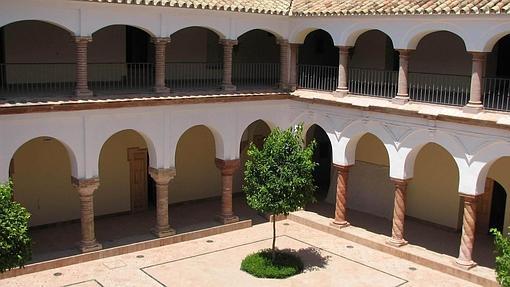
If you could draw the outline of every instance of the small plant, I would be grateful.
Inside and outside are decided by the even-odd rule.
[[[510,287],[510,241],[508,237],[504,236],[501,232],[494,228],[489,231],[495,236],[494,240],[495,244],[495,251],[497,255],[495,262],[495,267],[497,276],[497,280],[499,284],[503,287]]]
[[[30,215],[28,211],[18,203],[12,200],[12,182],[0,184],[0,272],[4,272],[16,267],[23,267],[27,261],[31,259],[31,240],[28,235],[28,222]]]
[[[280,279],[289,277],[301,273],[303,270],[303,264],[299,257],[290,253],[280,252],[276,253],[275,259],[272,258],[272,250],[267,249],[247,256],[241,263],[241,270],[242,270],[258,278],[276,278]]]
[[[313,172],[316,164],[312,159],[315,141],[305,147],[302,137],[303,126],[300,125],[286,130],[274,129],[265,140],[261,150],[251,143],[247,152],[249,157],[245,165],[245,177],[243,189],[246,195],[248,205],[259,212],[273,214],[273,229],[272,254],[273,262],[276,262],[276,222],[275,217],[279,215],[286,215],[303,207],[308,203],[314,200],[313,194],[316,188],[314,184]]]

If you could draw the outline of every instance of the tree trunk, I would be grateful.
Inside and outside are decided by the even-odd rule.
[[[276,216],[274,213],[272,217],[273,225],[273,233],[272,250],[272,260],[274,264],[276,257],[275,241],[276,243]]]

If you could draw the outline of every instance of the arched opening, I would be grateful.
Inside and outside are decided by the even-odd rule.
[[[253,223],[254,224],[266,222],[264,218],[260,217],[257,212],[248,207],[242,193],[242,188],[244,180],[244,167],[248,158],[247,151],[252,142],[258,149],[262,148],[266,137],[270,134],[271,130],[268,124],[262,120],[256,120],[249,125],[244,131],[241,138],[240,147],[240,168],[235,172],[233,189],[234,195],[233,204],[237,214],[242,218],[251,218]],[[236,193],[241,196],[235,196]]]
[[[496,181],[493,181],[492,185],[492,193],[490,206],[489,226],[489,230],[494,228],[504,233],[504,228],[505,215],[507,196],[506,192],[503,186]]]
[[[280,79],[280,51],[277,39],[272,33],[260,29],[256,29],[245,33],[238,38],[238,43],[233,50],[233,71],[232,78],[233,84],[239,87],[249,88],[266,87],[276,87]]]
[[[88,69],[89,87],[96,93],[118,93],[149,91],[154,85],[154,46],[151,42],[151,35],[139,28],[126,25],[113,25],[101,29],[92,34],[92,41],[88,47]]]
[[[206,28],[200,27],[188,27],[171,34],[171,41],[166,47],[166,84],[171,89],[215,89],[219,88],[222,82],[223,72],[223,51],[218,34]]]
[[[415,51],[412,52],[409,58],[409,68],[408,83],[409,95],[412,100],[418,101],[461,106],[465,105],[469,99],[472,59],[471,55],[467,52],[463,40],[458,36],[450,32],[444,31],[439,31],[428,34],[420,40]]]
[[[323,30],[318,29],[312,32],[307,35],[303,44],[299,46],[298,55],[298,86],[301,88],[305,88],[332,91],[336,89],[338,80],[338,71],[339,55],[338,48],[334,46],[333,40],[330,34]]]
[[[40,137],[31,140],[19,147],[12,157],[10,168],[10,175],[14,185],[13,199],[26,208],[31,213],[29,233],[32,239],[32,262],[58,257],[68,253],[63,250],[73,250],[76,242],[80,241],[80,232],[79,225],[75,226],[60,223],[74,221],[80,219],[80,201],[78,193],[72,185],[71,180],[71,168],[69,155],[65,146],[56,139],[49,137]]]
[[[306,145],[310,144],[314,139],[317,144],[314,151],[313,160],[317,165],[314,171],[314,178],[316,186],[318,187],[315,194],[315,198],[320,201],[325,200],[330,190],[331,183],[332,161],[332,150],[329,138],[325,131],[319,125],[313,124],[308,130],[306,134]]]
[[[71,95],[75,85],[75,50],[74,39],[69,31],[52,24],[42,21],[28,20],[9,24],[0,28],[0,100],[7,100],[13,97],[28,97],[32,96],[43,97],[58,95]]]
[[[215,139],[213,134],[209,128],[203,125],[199,125],[190,128],[182,134],[177,144],[175,161],[176,175],[169,185],[169,203],[173,205],[169,209],[170,225],[178,231],[187,230],[186,228],[208,225],[215,225],[214,219],[220,210],[219,198],[221,194],[222,187],[220,170],[215,165],[216,152],[215,147]]]
[[[489,109],[506,111],[510,110],[510,61],[510,35],[506,35],[499,40],[487,56],[485,69],[483,90],[484,94],[483,103],[485,108]]]
[[[397,92],[398,77],[399,57],[398,52],[394,50],[392,41],[390,37],[384,33],[378,30],[370,30],[362,34],[358,37],[354,47],[350,49],[349,72],[349,92],[355,94],[391,98],[395,96]]]

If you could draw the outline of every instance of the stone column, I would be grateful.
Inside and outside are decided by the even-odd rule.
[[[486,53],[478,52],[472,52],[472,71],[470,91],[470,97],[469,101],[464,110],[468,112],[477,112],[483,109],[482,98],[482,94],[483,74],[484,64],[486,57]]]
[[[279,38],[278,43],[280,47],[280,79],[279,88],[283,90],[288,91],[289,89],[289,66],[290,68],[289,61],[289,50],[290,46],[288,42],[289,41],[284,39],[280,39]]]
[[[476,205],[477,197],[468,195],[460,195],[463,199],[464,204],[464,208],[463,221],[461,242],[459,252],[459,256],[455,262],[462,267],[467,268],[471,268],[477,265],[472,259],[472,255],[473,247],[475,239],[476,219]]]
[[[331,225],[342,228],[350,225],[346,220],[346,208],[347,206],[346,201],[346,197],[348,180],[349,170],[351,166],[347,166],[339,165],[334,164],[337,174],[336,197],[335,214],[335,218]]]
[[[404,104],[409,101],[408,86],[408,65],[410,50],[398,49],[399,55],[399,61],[398,84],[398,89],[397,94],[393,101],[395,103],[400,104]]]
[[[217,220],[224,224],[232,223],[239,221],[238,217],[234,215],[232,205],[232,189],[233,173],[239,168],[240,164],[239,159],[230,160],[226,160],[216,159],[215,162],[217,167],[221,170],[222,180],[222,193],[221,214],[217,216]]]
[[[348,46],[339,46],[339,55],[338,78],[338,83],[337,88],[334,94],[339,97],[342,97],[348,94],[348,67],[349,51],[350,47]]]
[[[165,237],[170,236],[175,234],[175,230],[171,229],[169,224],[168,205],[168,198],[169,182],[175,177],[176,173],[175,169],[167,168],[155,168],[149,167],[149,173],[150,175],[156,183],[156,188],[157,212],[157,221],[156,225],[152,230],[153,234],[158,237]]]
[[[155,93],[160,93],[162,94],[169,93],[169,88],[166,87],[165,82],[166,60],[166,45],[171,42],[169,37],[158,37],[151,39],[155,46],[155,85],[153,89]]]
[[[80,97],[88,97],[93,95],[93,93],[88,87],[88,63],[87,56],[88,52],[87,51],[88,43],[92,41],[92,37],[84,37],[80,36],[75,38],[76,48],[76,81],[75,96]]]
[[[228,91],[235,91],[237,87],[232,84],[232,54],[233,46],[238,44],[238,41],[236,40],[225,39],[221,39],[219,43],[223,45],[224,56],[223,54],[223,76],[222,89]]]
[[[90,252],[95,251],[102,249],[102,245],[96,241],[95,235],[94,218],[94,213],[93,198],[94,192],[98,189],[99,185],[99,178],[95,177],[97,178],[81,179],[72,178],[72,183],[79,193],[80,201],[81,225],[81,233],[82,237],[79,247],[82,253]]]
[[[391,239],[387,243],[394,246],[399,247],[407,244],[407,242],[404,238],[404,229],[405,215],[406,205],[405,207],[407,181],[399,179],[391,179],[395,186],[394,211],[393,216],[392,235]]]
[[[298,58],[299,44],[290,44],[290,52],[289,83],[289,90],[294,92],[297,88],[297,84],[298,70],[297,72]]]

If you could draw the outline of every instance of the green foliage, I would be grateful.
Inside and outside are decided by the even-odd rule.
[[[270,213],[276,215],[282,214],[286,215],[303,207],[308,203],[314,200],[313,195],[316,188],[314,184],[313,172],[316,164],[312,160],[313,151],[316,145],[315,140],[305,148],[302,136],[303,128],[301,124],[294,129],[290,128],[283,131],[276,127],[265,140],[263,146],[260,150],[251,142],[247,153],[249,157],[245,164],[244,183],[243,189],[246,194],[248,205],[258,211],[264,213]]]
[[[30,215],[27,210],[18,203],[12,201],[12,182],[0,184],[0,272],[4,272],[16,267],[22,267],[31,257],[31,240],[28,235],[28,222]]]
[[[497,253],[495,265],[498,283],[503,287],[510,287],[510,242],[509,238],[501,234],[497,229],[494,228],[489,231],[496,237],[494,238],[496,255]]]
[[[277,252],[274,262],[272,259],[272,250],[263,250],[247,256],[241,263],[241,270],[242,270],[258,278],[286,278],[301,273],[303,270],[303,264],[299,257],[292,254],[281,252]]]

